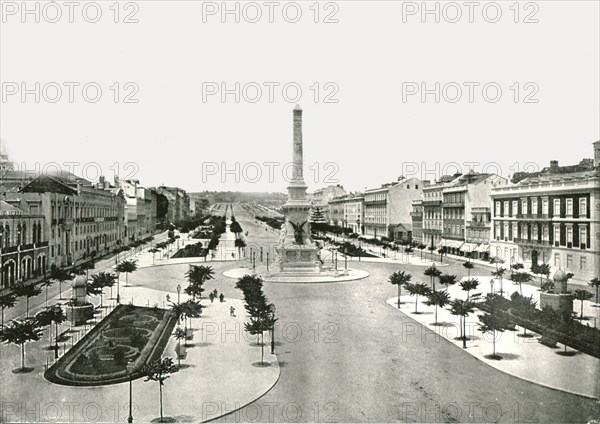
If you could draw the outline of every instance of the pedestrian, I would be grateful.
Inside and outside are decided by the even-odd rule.
[[[212,304],[214,301],[214,294],[211,292],[209,295],[209,297]]]
[[[224,295],[222,292],[219,296],[220,302],[224,302]]]
[[[235,309],[232,305],[230,308],[230,315],[231,317],[235,317]]]

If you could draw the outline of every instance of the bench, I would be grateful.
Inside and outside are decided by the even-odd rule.
[[[481,293],[477,292],[479,293],[474,293],[469,296],[469,300],[475,302],[476,302],[480,301],[482,297],[482,293]]]

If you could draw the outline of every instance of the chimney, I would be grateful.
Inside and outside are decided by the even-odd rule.
[[[556,171],[558,168],[559,167],[558,162],[557,160],[554,160],[550,161],[550,171]]]
[[[593,143],[594,147],[594,166],[596,167],[600,167],[600,140]]]

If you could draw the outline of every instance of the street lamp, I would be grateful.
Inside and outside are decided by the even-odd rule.
[[[132,360],[129,360],[126,366],[128,377],[129,375],[129,410],[128,423],[133,423],[132,408],[132,374],[134,370],[134,364]]]
[[[494,280],[492,279],[491,278],[490,283],[491,294],[494,294]]]
[[[272,334],[271,335],[271,354],[275,354],[275,343],[274,336],[275,332],[274,331],[275,325],[274,316],[275,318],[276,308],[274,304],[273,306],[272,315],[273,321],[273,325],[271,329]]]
[[[181,285],[179,284],[178,283],[177,287],[178,303],[177,301],[178,305],[180,303],[180,299]]]

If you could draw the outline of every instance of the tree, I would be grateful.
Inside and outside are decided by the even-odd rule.
[[[487,358],[498,360],[503,358],[496,354],[495,348],[496,336],[496,332],[503,332],[510,327],[509,323],[497,313],[496,309],[493,307],[491,313],[486,313],[482,315],[478,315],[480,322],[479,326],[479,330],[483,333],[491,332],[493,337],[493,353]]]
[[[405,287],[409,292],[411,296],[415,295],[415,314],[419,313],[418,312],[418,299],[419,295],[423,296],[427,296],[427,295],[431,290],[423,283],[414,283],[416,284],[409,283],[405,283]]]
[[[158,248],[154,247],[148,250],[149,253],[152,253],[152,262],[153,266],[155,262],[155,253],[159,252],[160,250]]]
[[[444,274],[439,276],[439,283],[446,286],[446,291],[448,291],[449,285],[453,285],[456,284],[456,278],[458,278],[454,275]]]
[[[498,264],[502,264],[506,261],[500,257],[496,256],[489,258],[489,263],[491,264],[495,264],[496,268],[497,271],[498,269]]]
[[[188,299],[187,301],[182,303],[183,313],[186,319],[190,319],[190,328],[191,326],[191,319],[200,317],[203,309],[203,307],[200,302],[192,299]],[[187,326],[186,328],[185,327],[187,333]]]
[[[438,307],[443,307],[447,305],[450,301],[449,295],[447,291],[430,291],[427,295],[428,299],[426,303],[428,306],[435,305],[435,320],[434,325],[438,325],[437,315],[437,311]]]
[[[204,282],[214,279],[214,271],[212,267],[208,266],[202,266],[190,265],[188,270],[185,275],[190,285],[183,291],[190,295],[191,295],[195,298],[196,296],[201,297],[201,295],[204,290],[203,286]]]
[[[177,342],[178,343],[177,350],[178,368],[180,368],[181,349],[181,345],[180,341],[183,339],[184,340],[184,344],[185,346],[187,342],[186,339],[187,335],[185,330],[184,330],[179,327],[178,326],[173,334],[173,335]]]
[[[439,269],[434,266],[436,265],[432,265],[432,266],[428,268],[424,271],[424,275],[430,277],[431,285],[432,288],[435,292],[435,278],[440,276],[442,273]]]
[[[238,250],[238,258],[241,257],[241,249],[245,248],[247,245],[245,241],[241,238],[236,238],[234,244],[235,246]]]
[[[466,342],[467,338],[466,331],[466,318],[469,314],[474,312],[474,304],[468,300],[454,299],[450,304],[450,310],[451,314],[459,316],[460,334],[460,338],[463,342],[463,348],[467,349]]]
[[[26,317],[29,317],[29,298],[39,295],[42,291],[42,289],[32,284],[17,283],[13,288],[13,292],[19,297],[26,296]]]
[[[173,363],[172,358],[166,357],[167,358],[157,359],[145,364],[142,368],[142,372],[146,377],[144,381],[146,382],[151,381],[157,381],[159,384],[160,422],[164,422],[162,400],[162,389],[165,380],[169,378],[171,374],[177,372],[177,368]]]
[[[17,299],[17,295],[13,293],[10,293],[0,297],[1,318],[1,325],[3,328],[4,324],[4,311],[5,309],[14,307],[16,303]]]
[[[45,287],[45,307],[48,307],[48,292],[49,286],[53,284],[54,281],[50,279],[46,279],[42,281],[41,285]]]
[[[59,282],[59,299],[62,299],[62,283],[71,279],[71,275],[66,271],[64,269],[53,267],[55,268],[51,268],[49,279],[55,281]]]
[[[600,278],[595,278],[591,280],[590,281],[589,285],[592,287],[595,287],[596,294],[595,298],[596,302],[596,306],[599,306],[600,304],[599,294],[600,282]]]
[[[115,269],[116,272],[121,273],[126,273],[126,287],[128,284],[128,274],[137,270],[137,261],[133,260],[127,260],[120,262]]]
[[[427,247],[427,245],[422,243],[419,243],[417,246],[417,247],[420,251],[420,256],[422,260],[423,258],[423,252]]]
[[[55,348],[58,349],[58,325],[65,321],[67,318],[62,309],[60,305],[54,305],[36,314],[36,319],[40,328],[46,326],[50,326],[50,339],[52,334],[51,324],[54,323],[55,325]]]
[[[593,296],[593,294],[583,289],[576,289],[574,292],[574,298],[581,301],[580,315],[580,319],[583,319],[583,307],[584,301],[591,299]]]
[[[470,274],[471,270],[475,267],[474,263],[470,261],[467,261],[462,264],[465,269],[466,269],[468,274],[468,278],[470,278]]]
[[[42,330],[38,325],[36,320],[26,320],[22,321],[14,320],[0,330],[0,337],[1,341],[10,344],[14,344],[21,347],[21,367],[20,371],[23,372],[31,371],[31,369],[25,367],[25,344],[30,341],[39,341],[42,335]]]
[[[92,276],[92,285],[99,289],[99,293],[101,297],[101,307],[103,307],[103,289],[106,287],[110,287],[112,293],[112,288],[116,282],[116,275],[112,273],[106,272],[101,272]]]
[[[550,273],[551,272],[551,268],[549,264],[543,263],[543,264],[537,266],[537,271],[540,275],[540,286],[544,285],[543,284],[543,278],[541,277],[545,276],[548,281]]]
[[[398,290],[398,309],[400,309],[401,301],[401,287],[406,284],[410,282],[412,276],[404,271],[398,271],[400,272],[395,272],[390,275],[389,280],[390,283],[397,286]]]
[[[474,290],[478,287],[479,283],[479,281],[478,280],[474,278],[470,278],[470,279],[465,280],[460,283],[462,290],[467,292],[467,299],[468,301],[470,295],[470,291]]]
[[[524,319],[528,321],[532,321],[535,317],[537,302],[533,300],[533,296],[525,297],[515,292],[511,297],[519,316]],[[529,334],[527,334],[527,328],[522,325],[523,333],[517,336],[524,337],[533,337]]]
[[[230,231],[235,234],[236,238],[238,238],[240,233],[244,232],[241,226],[238,222],[234,220],[230,225]]]
[[[516,272],[512,274],[510,278],[515,284],[519,284],[520,292],[521,297],[522,295],[522,283],[526,283],[530,281],[531,281],[532,278],[530,274],[526,272]]]
[[[496,270],[491,272],[492,276],[496,277],[494,278],[499,278],[500,282],[500,294],[503,295],[503,276],[506,271],[506,269],[502,267],[498,268],[496,268]]]

